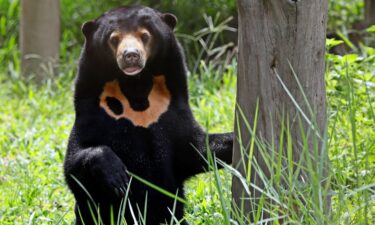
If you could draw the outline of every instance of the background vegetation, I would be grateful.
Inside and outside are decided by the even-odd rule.
[[[156,7],[161,10],[175,13],[179,19],[177,33],[187,52],[188,64],[191,72],[189,79],[191,98],[191,105],[198,121],[210,131],[227,131],[233,129],[234,117],[236,73],[236,63],[233,53],[236,36],[229,27],[236,26],[236,20],[227,21],[230,16],[236,17],[235,0],[147,1],[111,0],[105,1],[61,0],[61,11],[62,27],[59,72],[55,74],[51,73],[42,86],[36,86],[30,78],[21,77],[18,43],[19,33],[19,0],[0,0],[0,173],[0,224],[70,224],[73,218],[73,199],[64,182],[62,168],[67,140],[74,118],[72,103],[73,83],[76,70],[76,63],[83,41],[80,29],[82,22],[95,18],[104,11],[116,6],[136,2]],[[344,55],[340,56],[331,54],[327,54],[327,95],[329,107],[329,143],[328,147],[331,161],[333,198],[333,207],[332,224],[375,224],[375,217],[375,99],[375,50],[365,41],[359,46],[352,46],[349,40],[345,40],[352,48]],[[186,191],[188,201],[187,210],[187,219],[193,224],[224,224],[227,208],[222,207],[230,205],[230,172],[220,172],[221,181],[220,186],[211,174],[198,176],[187,182]],[[352,24],[363,19],[363,1],[331,0],[329,12],[329,31],[341,31],[344,37],[352,31]],[[375,39],[375,28],[367,32],[367,40]],[[330,40],[328,44],[329,49],[339,43]],[[290,223],[299,224],[291,219]]]

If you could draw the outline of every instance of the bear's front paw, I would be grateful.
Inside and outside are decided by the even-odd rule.
[[[94,159],[90,164],[92,178],[95,179],[99,189],[101,189],[105,193],[111,193],[119,197],[124,197],[129,183],[129,178],[127,174],[126,168],[122,161],[113,153],[111,154],[103,154],[99,156]]]
[[[122,169],[121,167],[114,167],[108,171],[104,171],[101,175],[99,171],[97,175],[101,176],[102,184],[101,182],[102,187],[113,193],[118,197],[124,197],[127,189],[128,187],[129,181],[128,176],[126,172],[126,169],[123,165]]]

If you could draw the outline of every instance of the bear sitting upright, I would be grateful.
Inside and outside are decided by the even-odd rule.
[[[159,224],[170,220],[174,208],[174,216],[180,221],[183,217],[183,204],[135,179],[129,182],[132,173],[169,192],[183,198],[183,183],[187,178],[205,171],[207,164],[204,158],[207,154],[207,144],[216,157],[231,164],[233,139],[233,133],[215,134],[206,134],[195,120],[189,106],[186,69],[183,54],[173,32],[177,20],[174,15],[167,13],[163,14],[154,9],[142,6],[114,8],[93,21],[87,22],[81,27],[86,40],[80,58],[74,98],[76,118],[70,137],[64,165],[64,170],[67,183],[76,198],[76,224],[92,225],[101,218],[102,224],[111,225],[111,213],[116,222],[123,204],[127,205],[123,215],[128,224],[134,224],[133,215],[137,218],[144,216],[141,212],[146,212],[145,223],[151,225]],[[121,203],[129,187],[129,202]],[[180,224],[188,224],[184,221]]]

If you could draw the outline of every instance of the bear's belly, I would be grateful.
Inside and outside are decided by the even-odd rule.
[[[119,126],[113,128],[110,132],[110,141],[109,145],[113,150],[121,159],[128,168],[136,174],[154,178],[153,174],[160,173],[166,173],[162,170],[168,171],[172,170],[172,165],[173,159],[171,158],[173,154],[175,143],[171,143],[173,138],[168,135],[167,131],[155,125],[147,129],[137,126],[139,127],[132,126],[127,120],[121,120],[117,122]]]
[[[174,145],[165,133],[161,131],[157,133],[140,127],[134,127],[126,136],[121,139],[118,136],[112,143],[112,148],[123,162],[129,172],[159,187],[172,193],[174,193],[183,186],[176,177],[173,161]],[[159,199],[163,195],[138,179],[133,177],[131,187],[133,194],[132,198],[134,202],[140,203],[144,202],[145,193],[148,192],[148,197],[150,201],[153,198]],[[155,127],[151,127],[152,130]]]
[[[147,101],[148,105],[141,111],[134,110],[131,105],[128,99],[122,92],[118,81],[116,80],[106,83],[103,89],[103,91],[100,97],[100,107],[103,108],[107,115],[113,119],[117,120],[122,119],[126,119],[132,122],[134,126],[138,126],[142,127],[147,128],[152,124],[157,122],[161,116],[163,114],[167,111],[171,100],[171,96],[169,91],[166,86],[165,81],[165,76],[159,76],[153,77],[153,85],[148,97]]]

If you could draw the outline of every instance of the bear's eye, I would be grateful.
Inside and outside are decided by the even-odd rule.
[[[113,47],[117,47],[117,46],[119,43],[119,37],[117,36],[111,36],[109,41],[110,43]]]
[[[147,43],[148,42],[150,38],[150,34],[149,34],[145,32],[146,33],[142,33],[141,36],[141,38],[143,42],[143,43]]]

